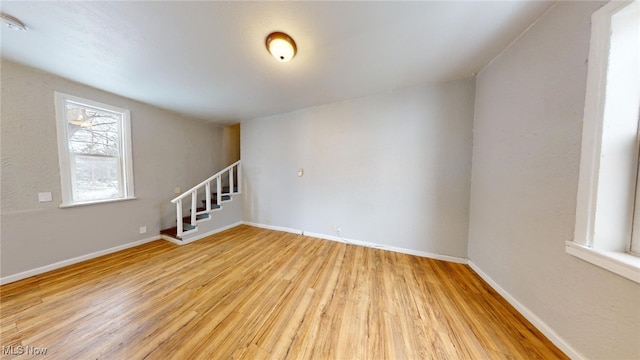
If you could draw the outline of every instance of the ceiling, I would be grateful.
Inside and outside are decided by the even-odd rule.
[[[57,2],[1,1],[1,11],[20,19],[29,27],[29,31],[15,31],[3,26],[1,32],[2,57],[116,94],[217,124],[226,124],[419,84],[468,77],[478,72],[554,3],[539,1],[490,1],[366,2],[282,2],[144,1]],[[289,63],[279,63],[265,50],[264,39],[271,31],[284,31],[296,39],[298,55]]]

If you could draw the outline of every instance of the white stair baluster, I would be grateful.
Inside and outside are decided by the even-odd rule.
[[[209,212],[211,211],[211,186],[210,182],[207,182],[206,186],[205,184],[206,200],[206,211]]]
[[[192,226],[196,226],[197,212],[197,190],[193,190],[191,194],[192,195],[191,204],[191,224]]]
[[[177,234],[176,234],[178,238],[182,238],[181,237],[183,233],[182,210],[182,199],[179,199],[176,203],[177,223]]]
[[[241,193],[241,185],[242,181],[241,172],[241,167],[239,161],[236,166],[237,166],[237,193]]]
[[[229,191],[223,196],[228,196],[230,201],[231,194],[240,193],[241,179],[241,161],[237,162],[220,171],[211,177],[178,196],[170,201],[176,204],[176,216],[177,226],[176,237],[181,238],[185,232],[183,216],[183,205],[182,200],[188,196],[191,196],[191,206],[190,225],[187,232],[195,231],[195,227],[198,220],[198,208],[197,203],[198,191],[204,187],[205,193],[205,211],[208,215],[210,211],[221,208],[223,199],[222,186],[222,178],[226,172],[228,172],[229,182]],[[214,179],[216,182],[216,205],[215,209],[213,204],[211,184]],[[237,192],[233,190],[237,188]],[[234,174],[234,167],[236,172]]]
[[[222,197],[221,192],[222,192],[221,181],[221,177],[219,176],[216,178],[217,182],[216,186],[217,188],[217,203],[218,207],[221,207],[222,201],[221,202]]]

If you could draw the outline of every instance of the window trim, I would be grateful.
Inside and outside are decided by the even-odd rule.
[[[635,282],[640,284],[640,257],[627,253],[630,242],[626,244],[625,249],[620,251],[608,251],[598,247],[594,242],[597,204],[598,182],[602,149],[603,127],[603,121],[605,113],[605,100],[612,16],[634,1],[610,1],[592,15],[592,25],[585,102],[579,179],[576,208],[576,217],[574,239],[566,242],[565,249],[567,253],[595,265],[608,270]]]
[[[588,247],[577,243],[573,241],[566,241],[565,249],[566,253],[624,277],[637,283],[640,283],[640,260],[637,256],[622,252],[605,251]]]
[[[631,239],[628,252],[637,256],[640,256],[640,153],[637,171],[636,182],[636,191],[635,198],[632,230]],[[640,123],[640,109],[638,122]]]
[[[132,156],[131,135],[130,110],[63,93],[54,91],[54,95],[59,161],[59,165],[62,195],[62,202],[59,208],[65,208],[124,201],[136,199],[134,189],[134,180]],[[123,181],[123,197],[108,199],[85,201],[73,201],[73,189],[70,158],[71,158],[68,148],[66,111],[66,101],[74,102],[110,112],[122,113],[121,144],[121,149],[122,153],[121,158],[124,163],[120,168],[124,170]]]

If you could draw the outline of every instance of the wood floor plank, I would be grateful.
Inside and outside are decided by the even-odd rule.
[[[156,241],[9,284],[0,287],[0,346],[22,345],[48,348],[45,358],[56,359],[348,359],[567,359],[558,349],[466,265],[451,263],[246,226],[240,226],[219,234],[182,246]],[[1,359],[13,357],[0,353]]]

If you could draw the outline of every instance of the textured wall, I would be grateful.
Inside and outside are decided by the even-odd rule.
[[[245,220],[253,222],[335,236],[334,225],[341,226],[343,238],[466,258],[472,134],[474,80],[464,80],[405,89],[254,120],[242,123],[241,145],[246,185],[244,189]],[[297,177],[297,168],[304,168],[304,177]]]
[[[168,227],[175,223],[175,208],[168,202],[175,196],[174,187],[181,187],[184,191],[224,167],[223,128],[210,125],[95,89],[6,61],[2,61],[1,124],[2,181],[1,186],[1,276],[6,276],[157,235],[162,227]],[[54,90],[130,109],[131,115],[134,177],[137,200],[97,205],[60,209],[61,194],[54,109]],[[53,202],[38,203],[37,192],[53,192]],[[147,226],[148,233],[139,235],[139,226]]]
[[[504,289],[541,319],[580,353],[591,359],[640,359],[640,285],[566,254],[564,242],[573,238],[583,115],[590,34],[590,15],[603,4],[595,2],[560,2],[477,76],[469,238],[469,258]]]

